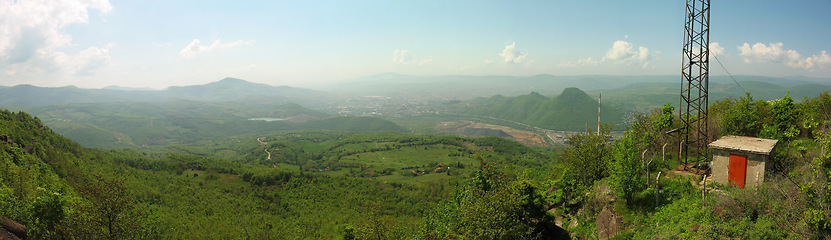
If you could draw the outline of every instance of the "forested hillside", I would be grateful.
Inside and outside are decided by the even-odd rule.
[[[379,236],[386,240],[419,236],[423,218],[436,211],[437,204],[451,195],[468,193],[462,186],[480,186],[485,180],[489,187],[477,190],[478,194],[494,194],[503,198],[500,202],[521,215],[485,223],[478,219],[462,219],[490,224],[491,236],[501,236],[500,227],[513,226],[535,234],[555,234],[554,225],[538,226],[538,220],[545,214],[540,195],[533,184],[524,183],[523,188],[514,188],[514,172],[530,171],[530,176],[543,177],[542,168],[552,157],[545,149],[534,149],[500,138],[471,139],[452,137],[408,136],[392,133],[305,132],[278,132],[212,148],[176,147],[165,153],[141,152],[133,150],[117,150],[103,151],[86,149],[54,133],[28,114],[2,111],[0,134],[3,166],[0,170],[0,215],[7,216],[28,227],[28,235],[35,238],[108,238],[115,239],[148,238],[153,239],[186,238],[190,239],[223,238],[289,239],[320,238],[327,239],[356,237],[362,239]],[[530,211],[522,201],[506,196],[527,196],[534,197],[536,210]],[[221,159],[229,151],[238,151],[235,158]],[[480,200],[469,204],[488,204],[491,200]],[[456,207],[472,207],[465,203]],[[434,234],[452,234],[444,231]]]
[[[703,176],[711,174],[705,158],[702,169],[695,165],[682,165],[688,160],[695,163],[696,159],[678,159],[678,138],[664,133],[680,126],[680,121],[669,104],[648,114],[639,115],[624,136],[609,145],[607,132],[574,135],[569,140],[569,145],[561,154],[561,164],[555,166],[551,199],[558,215],[570,221],[568,230],[574,236],[608,238],[614,236],[627,239],[725,238],[748,239],[831,239],[831,184],[831,155],[828,150],[831,146],[831,95],[826,92],[797,103],[787,95],[775,101],[754,100],[751,95],[715,101],[710,108],[709,131],[711,140],[727,135],[738,135],[780,140],[769,163],[770,168],[765,174],[765,183],[759,187],[745,189],[704,181]]]
[[[437,76],[423,75],[408,75],[393,73],[383,73],[319,86],[322,90],[351,95],[371,95],[394,96],[401,95],[434,96],[446,99],[469,100],[477,97],[498,95],[515,96],[526,94],[532,91],[548,96],[559,94],[567,88],[572,87],[593,93],[601,92],[605,94],[614,92],[618,89],[630,89],[632,85],[644,86],[643,84],[663,86],[668,85],[674,88],[669,92],[675,97],[657,102],[658,106],[666,101],[676,102],[678,97],[679,75],[642,75],[624,76],[602,75],[581,75],[571,76],[542,74],[530,76],[492,76],[441,75]],[[815,96],[823,91],[829,90],[831,78],[775,77],[744,75],[735,75],[735,79],[744,86],[745,90],[735,89],[721,89],[734,86],[733,77],[725,75],[711,75],[710,79],[712,99],[720,99],[728,96],[739,97],[746,91],[752,92],[760,98],[768,99],[768,92],[774,93],[777,99],[790,90],[792,95],[801,99],[804,96]],[[649,91],[632,92],[638,96],[647,96],[654,93]],[[753,86],[752,82],[775,86],[771,88]],[[822,91],[815,91],[818,87]]]
[[[799,80],[787,81],[781,79],[745,76],[737,76],[738,85],[730,79],[722,77],[711,77],[709,85],[709,97],[711,101],[729,98],[738,98],[744,96],[746,92],[751,92],[756,99],[771,100],[781,98],[785,93],[797,100],[809,97],[814,97],[826,91],[831,90],[831,80],[824,83],[797,81]],[[602,93],[606,103],[626,109],[641,110],[649,110],[660,107],[665,103],[671,103],[676,107],[679,101],[678,90],[679,86],[677,82],[641,82],[631,84],[621,88],[588,91],[592,93]]]
[[[163,146],[174,144],[187,144],[230,136],[287,130],[312,129],[363,132],[393,131],[402,133],[405,129],[387,120],[368,117],[332,117],[327,114],[311,110],[294,103],[278,104],[243,102],[214,103],[179,100],[171,100],[164,102],[92,103],[78,104],[63,104],[24,108],[41,118],[43,122],[59,133],[87,147],[112,148],[133,148]],[[259,121],[257,117],[264,117],[276,121]]]
[[[584,131],[587,125],[593,129],[597,127],[597,119],[598,101],[581,90],[576,88],[567,88],[559,95],[551,99],[534,92],[529,94],[515,97],[506,97],[499,95],[488,98],[478,98],[466,103],[459,104],[456,111],[470,114],[487,116],[514,121],[553,130],[568,131]],[[612,124],[614,128],[622,130],[623,126],[623,118],[622,111],[612,107],[602,106],[601,122],[605,124]]]
[[[566,148],[533,148],[497,137],[467,138],[429,134],[392,133],[386,128],[363,133],[326,130],[341,125],[326,123],[323,130],[291,130],[241,134],[150,149],[90,150],[52,132],[41,120],[23,112],[0,111],[0,214],[27,226],[27,234],[36,239],[167,239],[171,238],[340,239],[540,239],[613,237],[636,239],[699,238],[777,238],[821,239],[831,237],[831,177],[831,96],[828,92],[796,102],[787,95],[775,101],[754,100],[752,95],[715,101],[710,109],[711,133],[714,139],[726,135],[744,135],[779,140],[763,184],[759,188],[743,189],[705,181],[701,178],[709,169],[683,163],[677,153],[678,139],[664,133],[679,126],[680,121],[670,104],[638,117],[622,137],[611,141],[608,124],[600,133],[581,133],[570,136]],[[346,121],[352,127],[369,119],[356,118]]]

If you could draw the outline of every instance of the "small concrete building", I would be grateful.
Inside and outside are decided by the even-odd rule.
[[[770,169],[771,152],[779,140],[764,139],[752,137],[738,136],[733,136],[727,135],[709,144],[712,155],[712,172],[711,177],[714,182],[742,188],[749,187],[756,187],[764,181],[764,175],[766,170]]]

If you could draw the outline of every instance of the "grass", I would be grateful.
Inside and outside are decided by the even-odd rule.
[[[475,158],[476,154],[487,156],[493,156],[495,160],[499,154],[485,150],[465,147],[459,147],[440,144],[396,147],[394,142],[378,142],[372,141],[344,145],[327,151],[332,152],[348,152],[355,153],[339,157],[336,162],[348,164],[359,164],[364,166],[363,173],[376,172],[377,175],[368,174],[381,181],[395,182],[416,184],[436,182],[448,182],[468,175],[475,170],[478,162]],[[336,171],[325,171],[319,173],[330,175],[346,175],[354,172],[359,169],[344,168]],[[329,145],[325,142],[320,143],[303,143],[306,152],[321,148],[321,145]],[[441,162],[443,171],[434,172]],[[463,164],[464,168],[452,167],[457,163]],[[416,176],[410,175],[411,170],[420,173]],[[386,146],[390,146],[390,150],[383,149]],[[307,145],[312,149],[306,149]],[[447,173],[448,167],[451,173]],[[387,171],[386,175],[381,173]]]
[[[399,169],[404,167],[421,166],[432,163],[442,163],[446,164],[460,162],[466,165],[471,164],[475,164],[476,160],[471,157],[448,156],[447,150],[440,147],[431,146],[426,150],[422,147],[409,147],[387,151],[383,151],[364,153],[352,155],[341,159],[342,162],[351,162],[367,164],[371,168],[376,168],[380,169],[387,168],[394,168]]]

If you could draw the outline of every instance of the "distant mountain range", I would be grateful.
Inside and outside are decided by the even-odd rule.
[[[85,145],[110,148],[166,144],[240,134],[248,134],[269,131],[304,129],[323,129],[349,131],[404,131],[401,127],[389,121],[371,118],[337,117],[313,110],[315,105],[337,103],[338,98],[358,95],[401,97],[407,101],[422,101],[447,113],[486,116],[513,121],[549,129],[577,131],[596,127],[597,115],[597,93],[603,93],[602,123],[612,123],[616,130],[622,130],[629,116],[637,112],[647,112],[668,102],[676,106],[679,102],[680,80],[678,76],[564,76],[542,75],[524,77],[506,76],[415,76],[388,73],[332,83],[317,90],[253,83],[241,79],[227,78],[209,84],[175,87],[159,90],[137,89],[111,86],[103,89],[84,89],[71,86],[63,87],[39,87],[28,85],[8,87],[0,86],[0,109],[24,110],[37,116],[51,128]],[[737,76],[735,82],[729,77],[713,76],[710,83],[710,104],[725,98],[744,96],[747,90],[756,99],[768,100],[780,98],[787,94],[797,101],[831,90],[831,78],[782,78],[751,76]],[[255,117],[277,118],[286,120],[273,122],[248,121]],[[441,99],[461,101],[429,101]]]
[[[12,87],[0,87],[0,107],[13,107],[42,106],[63,103],[92,103],[115,102],[160,102],[175,99],[214,102],[227,102],[252,99],[266,100],[272,102],[292,102],[309,105],[326,101],[329,95],[321,91],[283,86],[276,87],[264,84],[252,83],[244,80],[232,78],[226,78],[219,81],[203,85],[197,85],[178,87],[172,87],[162,90],[132,89],[112,86],[102,89],[83,89],[72,86],[60,87],[38,87],[30,85],[19,85]]]
[[[463,100],[495,95],[516,96],[535,92],[545,95],[555,95],[570,87],[578,88],[588,92],[625,88],[639,85],[646,88],[654,84],[676,88],[673,92],[680,91],[680,75],[667,75],[619,76],[597,75],[571,76],[540,75],[528,76],[467,76],[463,75],[425,76],[405,75],[393,73],[386,73],[364,77],[328,83],[327,85],[321,85],[315,88],[331,92],[355,95],[420,96]],[[831,89],[831,78],[783,77],[772,77],[741,75],[734,78],[748,91],[752,93],[789,88],[800,90],[799,86],[808,86],[815,89]],[[737,86],[729,76],[710,76],[711,87],[716,85],[731,86]],[[768,87],[763,86],[753,87],[754,83],[767,83]],[[784,91],[775,95],[783,95],[788,91]]]
[[[711,82],[709,88],[709,103],[713,103],[728,98],[737,98],[745,96],[745,91],[750,92],[754,99],[769,100],[779,99],[787,94],[797,102],[807,97],[815,97],[824,92],[831,91],[831,81],[824,83],[816,83],[798,84],[783,82],[753,81],[743,81],[738,84],[731,82]],[[660,107],[665,103],[670,103],[676,107],[680,102],[680,80],[679,83],[653,82],[647,83],[635,83],[621,88],[586,91],[594,96],[601,92],[605,103],[624,109],[634,109],[649,110]]]
[[[680,88],[680,77],[672,75],[654,76],[606,76],[602,75],[568,76],[541,75],[529,76],[471,76],[457,75],[435,76],[421,76],[387,73],[353,79],[321,84],[313,88],[318,90],[254,83],[234,78],[227,78],[208,84],[166,88],[162,90],[142,89],[111,86],[101,89],[85,89],[72,86],[60,87],[38,87],[30,85],[21,85],[10,87],[0,86],[0,108],[50,105],[60,103],[88,103],[138,101],[145,102],[159,102],[174,99],[215,102],[250,101],[267,101],[280,103],[293,102],[306,106],[330,102],[337,96],[371,95],[417,97],[464,100],[497,95],[517,96],[535,92],[544,95],[556,95],[570,87],[579,88],[593,95],[602,92],[617,100],[633,100],[637,103],[648,101],[650,107],[661,102],[675,102]],[[710,76],[711,100],[717,100],[727,97],[743,96],[742,87],[759,99],[778,98],[789,92],[796,100],[806,96],[814,96],[821,92],[831,90],[831,78],[781,77],[747,76],[734,76],[741,88],[729,76]]]

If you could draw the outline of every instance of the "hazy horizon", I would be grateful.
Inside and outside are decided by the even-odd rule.
[[[170,86],[201,85],[229,77],[276,86],[306,86],[387,73],[427,76],[459,75],[482,76],[530,76],[544,74],[559,76],[603,75],[680,75],[684,1],[623,2],[617,1],[517,3],[464,1],[442,2],[329,1],[309,2],[200,2],[140,1],[112,2],[3,0],[0,5],[0,86],[26,84],[48,87],[73,86],[84,88],[121,87],[163,89]],[[711,5],[711,49],[732,74],[776,77],[799,76],[818,78],[831,78],[831,57],[827,52],[831,47],[830,17],[823,10],[831,8],[831,1],[740,1],[716,2]],[[727,75],[719,64],[711,64],[711,75]]]
[[[29,85],[37,87],[51,88],[74,87],[85,89],[109,89],[130,90],[153,91],[161,91],[173,87],[177,87],[200,86],[218,82],[227,79],[237,79],[256,84],[264,84],[276,87],[287,86],[285,87],[305,88],[317,90],[322,86],[352,80],[362,80],[382,75],[392,74],[409,77],[422,77],[426,78],[459,76],[474,77],[507,77],[526,78],[545,75],[556,77],[565,77],[569,78],[580,77],[636,77],[640,76],[649,77],[677,77],[670,74],[652,75],[601,75],[603,74],[569,75],[537,74],[529,75],[461,75],[457,74],[439,75],[427,75],[405,74],[390,72],[361,76],[355,78],[306,83],[299,82],[295,85],[283,84],[274,84],[263,81],[259,81],[230,76],[209,80],[203,82],[185,85],[169,85],[157,88],[149,87],[135,87],[116,85],[111,85],[96,87],[83,87],[74,85],[52,86],[44,86],[36,84],[26,83],[11,85],[0,85],[0,87],[13,87],[23,85]],[[773,76],[745,75],[731,75],[735,78],[750,77],[766,77],[782,79],[797,78],[800,80],[808,79],[821,80],[831,80],[831,77],[786,76],[779,77]],[[732,77],[729,75],[711,75],[710,78],[727,78]],[[642,82],[655,82],[646,80]],[[680,81],[680,74],[677,79]]]

